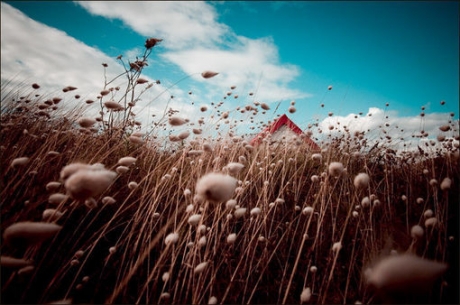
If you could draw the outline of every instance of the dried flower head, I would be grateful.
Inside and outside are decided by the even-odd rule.
[[[26,266],[31,265],[33,262],[30,260],[15,258],[8,256],[3,256],[3,254],[0,258],[0,265],[1,267],[14,268],[22,268]]]
[[[450,189],[451,188],[452,180],[450,178],[446,177],[447,178],[444,178],[440,185],[441,190],[445,191]]]
[[[261,213],[261,209],[258,207],[254,207],[256,208],[251,209],[250,214],[252,216],[257,216]]]
[[[234,212],[234,215],[236,219],[238,219],[244,216],[247,210],[248,209],[244,208],[240,207],[241,208],[237,208]]]
[[[126,166],[119,166],[115,169],[118,174],[120,174],[120,175],[125,173],[129,171],[129,168]]]
[[[45,209],[42,214],[42,220],[45,221],[54,222],[58,220],[62,217],[64,213],[59,211],[55,209]]]
[[[236,188],[237,180],[233,177],[218,173],[209,173],[199,179],[196,185],[196,194],[205,199],[212,202],[225,202],[231,198]]]
[[[105,102],[104,103],[105,107],[110,110],[117,112],[118,111],[122,111],[126,109],[120,104],[114,101],[107,101]]]
[[[236,162],[232,162],[228,164],[227,164],[226,168],[227,168],[230,175],[235,175],[239,173],[244,167],[244,165],[240,163]]]
[[[165,240],[165,244],[168,245],[177,243],[177,242],[179,238],[179,234],[174,232],[175,233],[171,233],[166,236]]]
[[[203,272],[208,265],[208,262],[203,262],[199,264],[195,267],[194,272],[195,274],[199,274],[199,273]]]
[[[43,241],[52,237],[60,231],[62,227],[58,225],[53,223],[37,222],[32,222],[26,221],[16,223],[8,227],[4,232],[3,237],[6,243],[18,241],[23,241],[29,244],[38,243]]]
[[[58,189],[61,185],[61,183],[56,181],[51,181],[53,182],[49,182],[46,186],[46,190],[50,191],[54,191]]]
[[[66,180],[72,175],[79,171],[79,170],[90,169],[91,169],[91,166],[87,164],[80,163],[76,162],[78,163],[73,163],[65,166],[61,171],[60,174],[60,178],[65,181]]]
[[[102,200],[102,203],[105,205],[110,205],[116,203],[116,200],[113,198],[109,196],[105,196]]]
[[[11,166],[12,168],[16,168],[20,166],[23,166],[29,162],[29,158],[27,157],[19,157],[21,158],[16,158],[11,162]]]
[[[300,299],[301,303],[306,303],[310,301],[312,295],[311,288],[308,287],[304,289],[303,290],[301,294]]]
[[[416,291],[422,289],[429,288],[433,282],[447,270],[447,265],[445,264],[421,258],[411,254],[405,254],[399,255],[395,254],[385,258],[382,260],[365,274],[367,283],[382,292],[392,292],[399,291],[403,292]]]
[[[89,128],[93,126],[97,121],[95,119],[91,118],[83,117],[85,118],[81,118],[77,121],[80,126],[84,128]]]
[[[302,210],[302,214],[304,215],[308,215],[306,216],[313,214],[314,210],[312,207],[308,206],[306,207]]]
[[[171,126],[180,126],[186,123],[187,121],[186,119],[176,116],[171,116],[173,117],[169,117],[168,121]]]
[[[233,244],[235,242],[237,237],[236,233],[232,233],[227,236],[227,240],[226,240],[228,244]]]
[[[369,175],[366,173],[360,173],[355,177],[354,182],[354,186],[357,188],[364,188],[368,187],[370,178],[369,179]]]
[[[341,250],[342,246],[342,243],[340,242],[335,242],[332,247],[332,251],[335,253],[337,253]]]
[[[51,195],[50,195],[48,199],[48,202],[53,205],[58,205],[60,204],[68,199],[68,196],[64,194],[60,193],[56,193]]]
[[[67,179],[65,183],[65,187],[68,192],[72,198],[79,200],[84,200],[96,197],[106,190],[112,183],[115,179],[117,175],[115,172],[103,169],[104,170],[92,170],[84,169],[78,171]]]
[[[144,140],[140,137],[133,135],[132,135],[128,137],[128,139],[131,143],[140,145],[144,143]]]
[[[201,73],[201,76],[206,79],[212,78],[213,77],[219,74],[219,73],[211,71],[205,71]]]
[[[329,166],[329,174],[336,177],[341,175],[344,170],[344,167],[342,163],[338,162],[331,162]]]
[[[194,214],[189,217],[188,222],[189,224],[194,226],[199,224],[200,221],[202,217],[200,214]],[[192,207],[193,209],[193,204]]]
[[[164,39],[152,38],[148,38],[145,43],[145,45],[146,49],[150,49],[154,47],[157,43],[161,42]]]
[[[421,238],[423,236],[424,232],[423,228],[419,225],[414,225],[411,229],[411,234],[412,238],[417,239]]]
[[[134,189],[138,188],[138,183],[134,181],[132,181],[128,183],[128,187],[130,190],[134,190]]]

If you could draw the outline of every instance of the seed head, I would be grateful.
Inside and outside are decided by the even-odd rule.
[[[437,223],[438,221],[436,217],[431,217],[425,220],[425,227],[434,227]]]
[[[37,222],[19,222],[12,225],[7,228],[4,232],[3,236],[6,243],[13,242],[19,240],[24,241],[29,244],[37,243],[43,241],[52,237],[60,231],[62,227],[58,225],[53,223]]]
[[[434,213],[433,212],[431,209],[427,209],[424,213],[424,217],[427,218],[428,218],[432,217]]]
[[[237,201],[234,199],[229,199],[226,203],[226,208],[231,209],[232,209],[237,205]]]
[[[447,264],[436,262],[421,258],[411,254],[405,254],[399,255],[395,254],[383,259],[374,267],[365,274],[368,284],[371,285],[382,292],[392,292],[399,291],[403,292],[416,291],[420,291],[420,289],[429,288],[434,280],[441,276],[447,269]]]
[[[65,214],[55,209],[45,209],[42,214],[42,220],[45,221],[54,222],[56,221],[61,217]]]
[[[54,182],[50,182],[46,185],[46,189],[49,191],[54,191],[58,189],[61,185],[61,183],[60,182],[52,181]]]
[[[138,188],[138,183],[134,181],[132,181],[128,183],[128,187],[130,190],[134,190],[134,189]]]
[[[168,121],[171,126],[180,126],[186,123],[187,121],[187,120],[177,116],[171,116],[173,117],[169,117]]]
[[[141,84],[147,83],[149,81],[146,79],[142,78],[138,78],[136,81],[136,83]]]
[[[119,165],[128,167],[134,164],[137,160],[137,159],[133,157],[128,156],[119,159],[118,162]]]
[[[411,234],[412,238],[416,239],[420,239],[423,236],[424,232],[423,228],[422,227],[418,225],[414,225],[411,229]]]
[[[167,235],[165,239],[165,244],[168,245],[177,243],[177,242],[179,238],[179,234],[177,233],[171,233]]]
[[[102,203],[105,205],[111,205],[115,203],[116,201],[115,199],[109,196],[105,196],[102,200]]]
[[[68,178],[65,183],[65,187],[68,192],[72,198],[79,200],[84,200],[96,197],[106,190],[112,183],[115,179],[117,175],[115,172],[103,169],[103,170],[87,170],[80,170],[75,173]]]
[[[340,242],[335,242],[332,247],[332,251],[335,253],[336,253],[340,251],[342,247],[342,243]]]
[[[236,162],[232,162],[228,164],[227,164],[226,168],[227,168],[230,175],[235,175],[239,173],[244,167],[244,165],[240,163]]]
[[[232,233],[228,235],[227,238],[227,243],[229,244],[233,244],[236,240],[237,236],[236,233]]]
[[[11,162],[11,166],[12,168],[16,168],[20,166],[23,166],[29,162],[29,158],[27,157],[19,157],[21,158],[16,158]]]
[[[188,220],[188,223],[193,226],[198,225],[202,217],[200,214],[193,214],[195,215],[191,215]],[[193,209],[193,206],[192,207]]]
[[[213,77],[219,74],[219,73],[211,71],[205,71],[201,73],[201,76],[206,79],[212,78]]]
[[[150,49],[154,47],[157,43],[161,42],[164,39],[152,38],[148,38],[145,43],[145,45],[146,49]]]
[[[65,181],[66,180],[72,175],[79,171],[80,170],[86,169],[87,170],[91,169],[91,166],[87,164],[79,163],[73,163],[66,166],[61,170],[60,174],[60,178]]]
[[[117,112],[118,111],[122,111],[126,109],[121,105],[118,103],[114,101],[106,101],[108,102],[104,102],[105,107],[110,110]]]
[[[208,305],[214,305],[218,303],[218,299],[214,296],[211,296],[209,300],[208,301]]]
[[[450,178],[446,177],[447,178],[444,178],[440,185],[441,190],[446,191],[444,190],[449,190],[451,188],[451,184],[452,182]]]
[[[22,268],[26,266],[31,265],[33,262],[29,260],[23,259],[15,258],[8,256],[3,256],[3,254],[0,258],[0,265],[1,267],[14,268]]]
[[[313,161],[318,162],[318,163],[321,162],[322,158],[322,155],[319,153],[313,153],[311,157]]]
[[[270,107],[265,103],[261,103],[260,106],[262,109],[266,110],[270,110]]]
[[[189,137],[190,133],[189,131],[181,131],[183,132],[179,133],[177,137],[181,140],[183,140]]]
[[[245,208],[239,208],[234,211],[234,215],[236,219],[243,217],[245,214],[247,209]]]
[[[196,274],[198,274],[204,271],[208,264],[208,262],[203,262],[199,264],[195,267],[194,272]]]
[[[130,169],[126,166],[119,166],[116,168],[116,172],[119,174],[122,174],[128,172],[129,170]]]
[[[369,179],[369,175],[366,173],[360,173],[355,177],[354,182],[355,187],[359,189],[360,188],[364,188],[368,187],[370,178]]]
[[[140,145],[144,143],[143,139],[140,137],[133,135],[131,135],[128,139],[131,143],[135,144],[139,144]]]
[[[344,170],[344,167],[342,163],[338,162],[331,162],[329,166],[329,174],[336,177],[341,175]]]
[[[313,214],[314,210],[312,207],[308,206],[306,207],[302,210],[302,214],[304,215],[308,215],[306,216]]]
[[[440,130],[444,132],[449,131],[450,129],[450,125],[443,125],[439,127]]]
[[[300,296],[301,303],[306,303],[310,301],[312,295],[311,288],[308,287],[304,289],[303,290]]]
[[[85,128],[89,128],[93,126],[97,121],[95,119],[91,118],[83,117],[85,118],[81,118],[78,120],[78,124],[82,127]]]
[[[68,196],[64,194],[60,193],[57,193],[50,195],[48,199],[48,202],[53,205],[58,205],[67,200]]]
[[[196,185],[196,194],[202,198],[212,202],[224,202],[230,199],[234,193],[238,181],[234,178],[223,174],[217,173],[209,173],[199,179]]]
[[[253,208],[250,212],[250,215],[253,216],[257,216],[261,213],[261,209],[258,207]]]

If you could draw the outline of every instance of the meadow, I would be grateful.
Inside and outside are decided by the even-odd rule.
[[[145,133],[134,115],[136,100],[153,84],[142,77],[142,71],[153,47],[161,40],[148,39],[144,54],[135,63],[123,62],[126,69],[119,74],[127,79],[125,87],[113,88],[107,79],[96,99],[75,102],[74,87],[68,85],[56,97],[42,92],[38,81],[2,94],[0,143],[1,155],[1,303],[16,303],[218,304],[271,303],[363,304],[389,302],[422,303],[458,303],[459,213],[459,126],[453,117],[439,124],[440,136],[413,150],[396,150],[390,136],[370,145],[365,132],[345,132],[338,136],[326,136],[319,151],[312,151],[301,138],[271,141],[269,135],[257,146],[250,144],[251,136],[238,134],[232,130],[232,115],[245,111],[259,120],[268,120],[262,113],[268,104],[253,103],[231,112],[216,111],[223,103],[216,103],[213,109],[202,109],[204,116],[211,112],[219,119],[187,120],[184,114],[165,109],[163,114],[158,114],[157,128]],[[100,105],[98,117],[81,117],[82,109],[93,104]],[[202,129],[215,129],[218,123],[222,136],[205,136]],[[162,133],[177,126],[187,127],[176,135]],[[318,132],[314,123],[303,136],[308,137]],[[71,109],[62,106],[72,100],[77,106]],[[215,77],[215,72],[202,72],[204,78]]]

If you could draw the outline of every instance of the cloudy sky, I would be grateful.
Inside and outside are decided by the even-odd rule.
[[[403,128],[407,137],[422,130],[438,132],[437,127],[448,122],[451,112],[458,120],[459,106],[459,4],[455,2],[398,2],[394,1],[358,2],[269,2],[259,1],[197,2],[128,1],[122,2],[50,2],[5,1],[1,3],[1,85],[8,81],[13,85],[38,83],[52,95],[69,85],[78,87],[77,93],[84,97],[67,103],[81,103],[84,98],[95,98],[105,82],[102,63],[108,63],[107,74],[108,79],[124,71],[116,56],[123,55],[123,59],[132,61],[143,52],[145,39],[153,36],[164,40],[154,48],[144,75],[150,80],[160,80],[162,84],[153,86],[138,105],[140,116],[149,125],[152,114],[161,114],[167,105],[193,118],[203,116],[197,105],[208,105],[207,115],[214,115],[211,105],[225,101],[221,109],[242,116],[236,109],[256,101],[268,103],[271,108],[264,116],[258,116],[253,125],[260,129],[260,122],[271,120],[278,114],[286,113],[303,129],[314,122],[324,129],[338,122],[353,129],[374,129],[385,124],[391,125],[391,132],[398,133]],[[219,72],[218,76],[205,80],[199,75],[204,69]],[[296,113],[287,113],[291,101],[295,101]],[[249,114],[245,116],[241,126],[249,126]],[[114,85],[123,85],[120,78]],[[423,106],[426,114],[420,117]],[[230,90],[232,95],[223,100]]]

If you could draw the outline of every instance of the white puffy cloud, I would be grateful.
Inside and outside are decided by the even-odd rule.
[[[80,5],[91,13],[109,18],[117,18],[140,34],[164,39],[161,44],[167,49],[160,54],[161,58],[176,65],[187,74],[192,75],[195,80],[204,82],[199,75],[203,70],[212,70],[220,73],[219,77],[212,81],[212,87],[208,87],[210,92],[206,95],[216,97],[216,89],[222,91],[233,85],[248,91],[257,91],[257,98],[269,102],[309,97],[308,93],[290,88],[289,83],[300,75],[299,67],[291,64],[283,64],[279,62],[278,51],[274,41],[268,37],[257,39],[251,39],[236,35],[227,25],[217,22],[218,16],[213,6],[203,2],[161,2],[108,2],[82,1]]]
[[[108,57],[98,50],[90,47],[60,31],[30,19],[18,10],[2,2],[1,7],[1,17],[2,21],[1,34],[1,49],[2,81],[9,80],[18,84],[22,82],[31,83],[35,82],[46,88],[58,90],[69,85],[79,88],[79,92],[88,93],[101,90],[104,84],[102,63],[108,63],[108,75],[115,75],[117,64],[114,59]]]
[[[64,32],[35,21],[31,19],[18,10],[3,2],[1,2],[1,18],[2,22],[1,33],[1,60],[2,98],[11,92],[18,91],[21,95],[31,91],[31,83],[37,83],[41,86],[39,93],[67,98],[71,101],[62,103],[59,106],[71,109],[79,105],[91,114],[96,116],[99,109],[98,103],[88,106],[83,102],[86,98],[95,99],[104,86],[104,69],[101,63],[107,63],[106,74],[107,82],[124,72],[122,65],[115,59],[94,48],[90,47],[68,35]],[[150,123],[152,114],[162,114],[171,95],[180,97],[186,95],[177,87],[167,90],[161,85],[155,85],[141,96],[141,101],[134,107],[134,111],[139,113],[136,119],[146,123]],[[177,109],[193,113],[192,107],[181,103],[179,99],[170,103]],[[109,85],[112,87],[121,86],[122,90],[126,85],[126,77],[121,77]],[[71,85],[79,89],[63,94],[62,88]],[[81,95],[81,99],[76,100],[72,97],[77,94]],[[121,99],[121,91],[117,96]]]
[[[349,114],[345,116],[340,116],[332,115],[322,120],[318,125],[318,129],[322,131],[321,139],[327,136],[338,137],[344,134],[346,128],[352,135],[356,132],[364,132],[366,138],[368,139],[371,146],[377,142],[390,144],[397,148],[403,148],[404,143],[408,147],[415,147],[431,140],[435,140],[439,134],[443,134],[449,138],[454,136],[455,131],[444,133],[440,131],[439,127],[448,123],[458,131],[458,122],[452,122],[452,117],[447,113],[431,113],[423,115],[405,117],[394,111],[386,111],[383,109],[371,107],[366,114],[361,115],[355,114]]]
[[[78,4],[93,14],[113,19],[120,19],[125,24],[141,35],[150,36],[156,36],[165,40],[161,44],[170,49],[180,49],[198,44],[203,45],[208,45],[221,42],[221,36],[228,31],[228,27],[216,21],[217,16],[216,12],[212,6],[200,1],[183,1],[179,2],[171,1],[124,1],[120,2],[98,1],[79,1]]]

